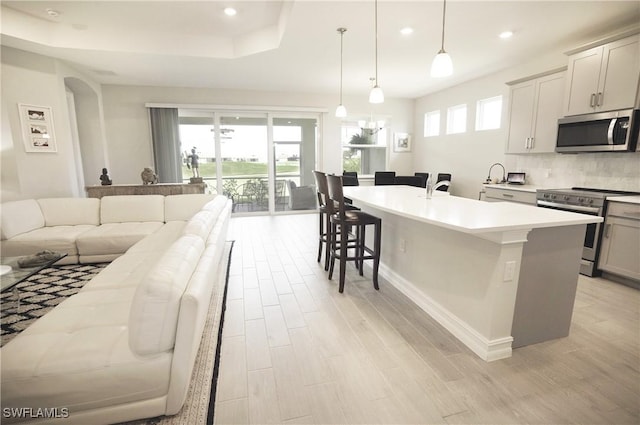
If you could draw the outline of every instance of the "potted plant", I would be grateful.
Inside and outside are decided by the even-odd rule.
[[[370,139],[364,133],[360,134],[355,134],[351,137],[350,144],[370,144]]]

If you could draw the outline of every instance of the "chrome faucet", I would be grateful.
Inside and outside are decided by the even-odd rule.
[[[488,176],[485,182],[486,183],[490,183],[492,182],[491,177],[491,172],[494,166],[498,165],[502,168],[503,174],[502,178],[501,183],[505,183],[506,181],[506,171],[504,166],[500,163],[495,163],[493,164],[492,164],[489,170]]]

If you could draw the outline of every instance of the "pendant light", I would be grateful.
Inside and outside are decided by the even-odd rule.
[[[340,34],[340,101],[339,105],[336,110],[335,116],[340,118],[346,117],[347,113],[345,106],[343,104],[343,36],[347,29],[342,27],[337,29]]]
[[[375,84],[370,93],[369,98],[369,102],[375,104],[384,102],[384,95],[382,90],[378,84],[378,20],[378,4],[377,0],[375,0]]]
[[[448,53],[444,49],[445,20],[446,8],[446,0],[444,0],[443,7],[442,39],[441,49],[440,50],[434,59],[432,63],[431,72],[431,77],[443,77],[450,76],[453,71],[452,61]]]

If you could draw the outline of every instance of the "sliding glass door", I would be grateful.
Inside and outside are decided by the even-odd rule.
[[[266,114],[247,115],[249,114],[220,115],[219,116],[221,177],[223,193],[234,201],[234,212],[259,212],[269,211],[269,190],[270,186],[268,148],[268,126]]]
[[[195,173],[190,166],[190,155],[198,154],[199,174],[207,184],[210,193],[221,193],[233,200],[233,213],[270,213],[316,209],[316,194],[312,172],[316,167],[319,118],[318,113],[298,113],[240,112],[205,110],[184,110],[180,109],[180,126],[181,150],[183,154],[183,179],[186,184]]]

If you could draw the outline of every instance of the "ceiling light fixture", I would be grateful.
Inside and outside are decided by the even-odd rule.
[[[228,16],[234,16],[237,14],[237,10],[231,7],[228,7],[224,9],[224,13]]]
[[[375,104],[384,102],[384,95],[382,90],[378,84],[378,27],[378,4],[377,0],[375,0],[375,84],[370,93],[369,98],[369,102]]]
[[[499,37],[502,39],[507,39],[513,36],[513,32],[511,31],[505,31],[501,33],[500,32]]]
[[[453,71],[452,61],[451,58],[444,48],[445,23],[446,5],[446,0],[444,0],[443,5],[442,40],[441,49],[433,60],[431,70],[431,76],[439,78],[440,77],[445,77],[451,75]]]
[[[402,35],[409,35],[413,33],[414,32],[413,28],[409,27],[405,27],[400,30],[400,31]]]
[[[60,13],[59,11],[49,8],[47,10],[46,8],[46,13],[50,16],[55,18],[59,17]]]
[[[339,105],[336,110],[335,116],[341,118],[346,117],[347,113],[345,106],[343,104],[343,39],[344,33],[348,30],[342,27],[337,29],[340,34],[340,101]]]

